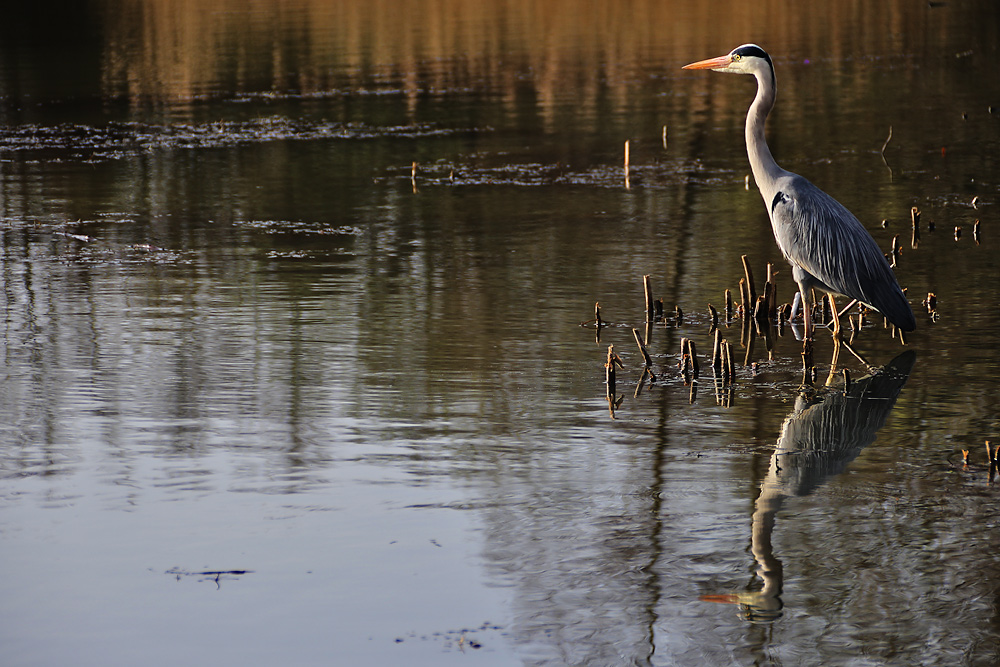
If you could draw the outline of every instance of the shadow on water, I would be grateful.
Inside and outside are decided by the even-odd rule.
[[[752,552],[757,565],[758,582],[755,578],[746,591],[734,594],[702,596],[703,600],[739,604],[741,615],[750,622],[771,622],[782,616],[783,565],[773,552],[772,537],[777,515],[787,498],[809,495],[828,480],[842,473],[864,448],[873,443],[879,430],[883,427],[914,367],[917,354],[910,350],[899,355],[885,366],[853,383],[847,392],[799,393],[793,411],[785,420],[752,516]]]

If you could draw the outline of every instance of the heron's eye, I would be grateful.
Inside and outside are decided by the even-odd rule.
[[[741,54],[734,54],[732,59],[734,60],[732,61],[740,61],[742,57]]]

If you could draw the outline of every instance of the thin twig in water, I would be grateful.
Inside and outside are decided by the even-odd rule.
[[[884,152],[890,141],[892,137],[892,126],[890,125],[889,129],[889,133],[887,139],[886,139],[880,152],[880,155],[885,165],[889,171],[890,177],[890,182],[892,181],[893,173],[891,168],[888,164],[885,158]]]

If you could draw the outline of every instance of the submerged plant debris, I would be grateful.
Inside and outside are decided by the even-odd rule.
[[[282,141],[337,140],[367,140],[379,138],[423,138],[458,134],[472,130],[441,127],[431,123],[393,126],[379,126],[357,123],[292,119],[282,115],[238,121],[221,120],[201,123],[180,123],[154,124],[139,122],[112,122],[102,126],[67,123],[55,125],[24,124],[6,128],[0,135],[0,154],[31,151],[40,153],[40,158],[51,152],[56,152],[50,158],[70,159],[99,162],[120,159],[143,152],[164,149],[228,148],[243,145]]]

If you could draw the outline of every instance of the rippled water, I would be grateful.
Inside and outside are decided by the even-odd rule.
[[[25,5],[0,28],[0,262],[4,316],[0,348],[0,635],[7,664],[601,664],[992,665],[1000,661],[996,483],[986,463],[984,440],[998,441],[1000,290],[998,17],[992,2],[838,3],[807,13],[796,4],[597,3],[326,3],[267,3],[98,2],[52,16]],[[854,341],[872,369],[843,352],[829,388],[831,342],[817,336],[817,379],[803,386],[801,344],[789,328],[743,339],[738,319],[721,326],[736,355],[736,379],[725,386],[712,377],[709,303],[722,310],[724,289],[736,291],[746,254],[761,282],[767,261],[779,266],[778,301],[790,301],[792,287],[747,167],[741,122],[754,91],[750,80],[678,69],[752,39],[773,53],[780,89],[768,137],[779,163],[808,177],[852,208],[887,253],[896,234],[903,248],[897,270],[919,322],[904,348],[873,318]],[[622,357],[614,419],[604,396],[608,344]],[[676,368],[684,336],[696,342],[702,373],[694,383]],[[645,331],[643,274],[668,314]],[[648,337],[656,381],[645,381],[632,327]],[[921,239],[911,244],[912,206],[921,209]],[[621,162],[626,139],[631,162],[627,189]],[[938,298],[933,318],[921,303],[930,291]],[[589,324],[597,301],[606,326]]]

